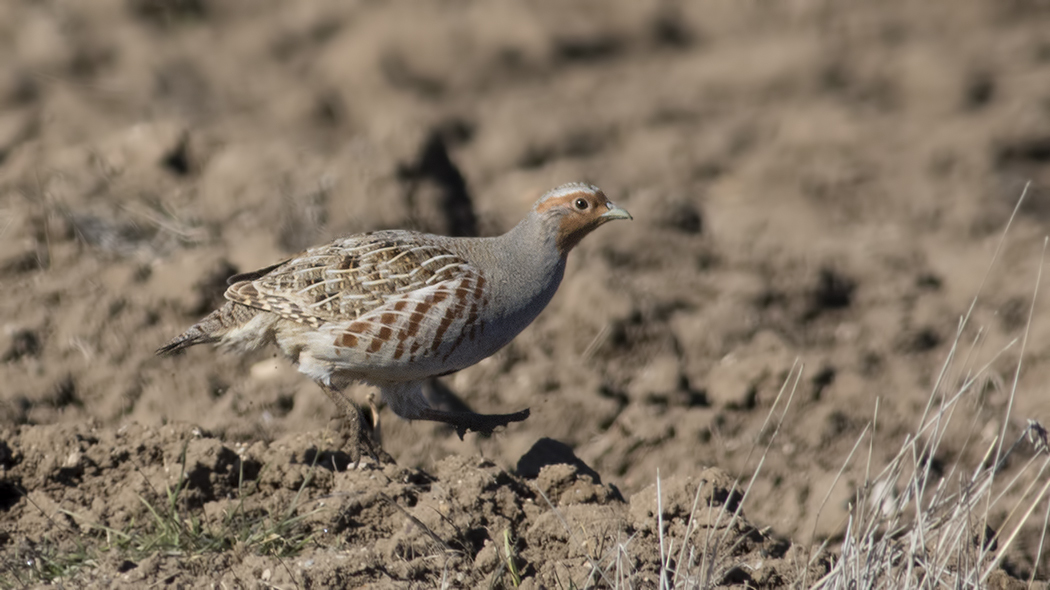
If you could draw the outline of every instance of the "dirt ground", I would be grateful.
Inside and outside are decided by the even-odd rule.
[[[689,506],[701,480],[706,511],[735,506],[732,482],[755,472],[775,398],[797,361],[805,366],[790,407],[737,521],[706,519],[702,531],[737,530],[723,552],[738,563],[718,583],[775,586],[819,578],[828,560],[799,565],[815,543],[841,538],[853,492],[865,477],[864,460],[837,474],[878,409],[871,461],[876,470],[897,453],[935,388],[944,396],[989,364],[933,462],[974,469],[1003,427],[1021,343],[1033,312],[1005,438],[1013,441],[1030,418],[1050,424],[1050,309],[1042,295],[1032,303],[1050,211],[1050,4],[1042,0],[699,2],[479,2],[108,0],[93,2],[18,0],[0,4],[0,547],[9,580],[31,580],[45,547],[67,547],[150,521],[149,508],[185,477],[176,505],[207,522],[293,510],[298,519],[270,539],[303,540],[286,558],[272,544],[241,542],[221,550],[96,560],[57,580],[70,587],[225,584],[229,587],[476,587],[521,577],[525,587],[614,586],[617,580],[593,579],[588,563],[621,544],[634,588],[656,585],[660,558],[655,485],[662,484],[662,512],[682,542]],[[532,409],[531,418],[487,439],[427,423],[408,423],[381,409],[383,443],[398,465],[346,470],[335,410],[320,390],[271,350],[242,358],[199,346],[174,359],[152,353],[220,302],[227,275],[268,266],[288,254],[354,231],[407,227],[442,233],[492,235],[511,228],[545,189],[573,180],[592,181],[635,218],[600,230],[574,250],[559,295],[532,326],[494,357],[432,385],[435,398],[455,397],[480,413]],[[1050,572],[1050,551],[1037,558],[1041,516],[1009,547],[1001,586]],[[962,317],[979,292],[956,362],[938,382]],[[1032,183],[998,258],[987,273],[1006,223],[1027,181]]]

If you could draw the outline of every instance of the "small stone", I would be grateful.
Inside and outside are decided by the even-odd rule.
[[[474,567],[483,572],[493,571],[499,565],[499,557],[494,543],[490,540],[486,540],[483,547],[477,554],[474,561]]]
[[[82,455],[79,451],[74,451],[67,457],[64,463],[63,467],[68,468],[72,468],[77,466],[81,463]]]

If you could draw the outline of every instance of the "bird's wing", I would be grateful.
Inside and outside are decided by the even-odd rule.
[[[388,307],[391,314],[404,315],[408,324],[414,309],[408,309],[409,304],[452,289],[452,295],[465,284],[474,284],[481,278],[476,269],[460,257],[413,232],[375,232],[340,240],[308,251],[279,265],[243,275],[244,279],[231,284],[225,294],[227,300],[273,313],[287,319],[317,328],[327,323],[345,323]],[[393,322],[397,315],[379,317]]]
[[[328,323],[309,337],[313,344],[311,353],[318,359],[337,367],[347,368],[362,376],[378,380],[401,381],[445,374],[472,364],[488,354],[476,358],[477,344],[486,328],[481,311],[489,302],[485,277],[471,265],[446,259],[442,262],[446,271],[437,272],[420,287],[386,296],[384,303],[352,320]]]

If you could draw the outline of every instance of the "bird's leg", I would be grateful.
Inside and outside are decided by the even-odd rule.
[[[510,423],[522,421],[529,417],[530,411],[526,409],[512,414],[480,414],[469,411],[449,411],[432,408],[423,393],[421,381],[382,384],[381,390],[384,401],[398,415],[409,420],[426,420],[446,423],[454,426],[461,440],[467,431],[474,431],[490,435],[496,427],[506,426]]]
[[[394,463],[392,457],[383,450],[375,441],[369,433],[368,429],[363,428],[363,418],[359,408],[339,390],[319,381],[318,384],[325,393],[339,408],[343,414],[350,444],[348,451],[351,461],[358,466],[363,450],[378,463]]]
[[[495,428],[508,425],[509,423],[523,421],[529,417],[530,413],[529,409],[510,414],[482,414],[466,411],[444,411],[427,407],[420,409],[417,419],[421,419],[446,423],[455,427],[461,441],[467,431],[474,431],[487,434],[491,434]]]

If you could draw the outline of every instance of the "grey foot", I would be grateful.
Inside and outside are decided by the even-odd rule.
[[[486,434],[491,434],[495,428],[506,426],[511,423],[523,421],[529,417],[530,413],[529,409],[510,414],[482,414],[466,411],[444,411],[431,408],[426,408],[421,411],[419,419],[441,422],[454,426],[461,441],[467,431],[473,431]]]

